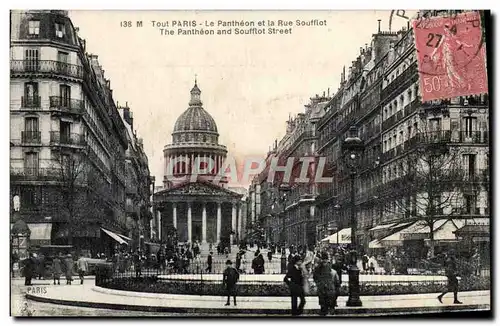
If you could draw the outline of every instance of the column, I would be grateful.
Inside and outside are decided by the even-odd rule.
[[[188,202],[187,218],[188,234],[188,242],[191,243],[192,243],[192,217],[191,202]]]
[[[177,229],[177,208],[176,203],[174,203],[172,204],[173,210],[173,227]]]
[[[194,162],[195,162],[194,158],[194,154],[191,154],[191,165],[190,174],[193,174],[194,166]]]
[[[243,206],[240,202],[239,206],[238,217],[238,241],[241,241],[242,237],[243,219]]]
[[[232,231],[236,231],[236,204],[234,203],[232,203],[232,210],[231,225]],[[234,240],[234,236],[235,235],[231,234],[231,244],[233,244]]]
[[[202,243],[206,243],[207,241],[207,227],[206,210],[206,203],[203,203],[202,212]]]
[[[220,240],[221,232],[221,221],[222,217],[221,210],[221,204],[219,201],[217,204],[217,214],[216,231],[216,242],[217,244]]]
[[[161,211],[159,210],[157,210],[157,221],[158,225],[157,229],[158,233],[158,239],[162,240],[161,239],[162,226],[161,219]]]

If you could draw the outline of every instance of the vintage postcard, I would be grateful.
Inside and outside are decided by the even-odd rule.
[[[471,313],[487,317],[491,312],[491,195],[489,95],[490,11],[481,10],[400,10],[316,11],[10,10],[10,279],[11,317],[93,316],[100,317],[269,317],[460,316]]]

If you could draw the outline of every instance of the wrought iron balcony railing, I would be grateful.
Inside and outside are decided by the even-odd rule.
[[[62,133],[59,131],[51,131],[50,134],[50,142],[51,144],[62,145],[71,145],[82,146],[86,145],[86,140],[84,136],[85,135],[74,133]]]
[[[40,109],[41,107],[41,100],[40,96],[27,96],[29,97],[22,96],[21,99],[21,108],[32,109]]]
[[[11,180],[34,181],[42,181],[47,180],[59,181],[65,179],[61,169],[53,168],[11,168],[10,171]]]
[[[83,66],[71,64],[60,61],[50,60],[11,60],[10,67],[11,73],[49,73],[62,75],[72,77],[79,78],[79,79],[83,78]]]
[[[41,132],[39,131],[21,131],[21,139],[23,144],[41,144]]]
[[[50,96],[49,99],[49,107],[52,109],[58,109],[65,112],[71,113],[75,113],[80,114],[84,113],[85,109],[84,105],[84,101],[77,99],[73,99],[57,96]]]

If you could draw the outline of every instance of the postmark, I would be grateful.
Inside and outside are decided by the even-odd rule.
[[[449,17],[438,17],[417,19],[412,22],[415,38],[415,44],[417,51],[417,58],[419,69],[420,87],[423,101],[461,96],[483,94],[488,92],[487,83],[485,52],[483,41],[480,16],[479,12],[467,12]]]

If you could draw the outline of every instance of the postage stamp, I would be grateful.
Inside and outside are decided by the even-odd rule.
[[[485,44],[482,35],[481,21],[479,12],[467,12],[450,17],[443,17],[423,18],[414,20],[413,24],[419,69],[420,87],[423,101],[438,99],[487,93],[486,52]]]

